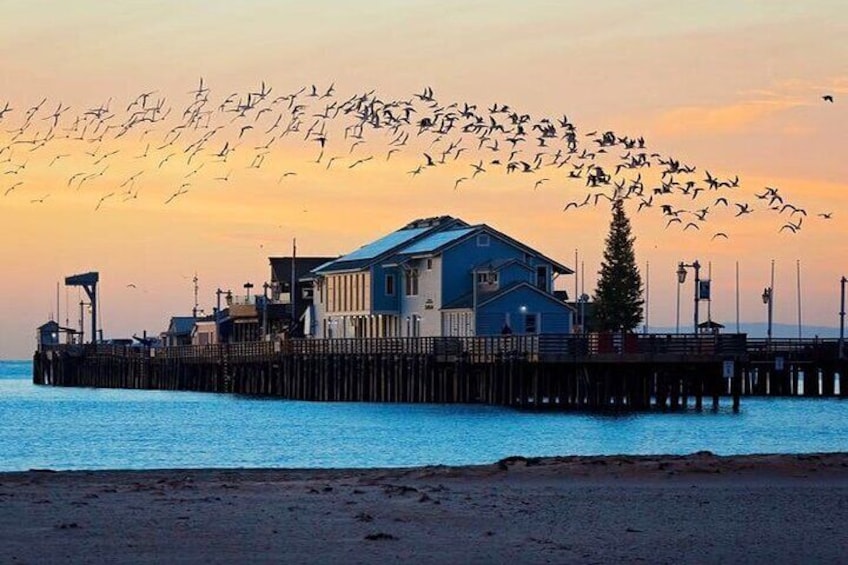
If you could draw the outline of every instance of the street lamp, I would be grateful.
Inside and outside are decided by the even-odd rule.
[[[694,271],[694,333],[697,334],[699,322],[699,310],[700,264],[697,259],[693,263],[687,264],[681,261],[678,266],[677,274],[679,284],[684,284],[687,274],[686,269],[691,267]],[[679,318],[679,297],[678,299],[678,320]],[[679,285],[678,287],[678,294],[679,292]]]
[[[255,286],[251,283],[247,282],[243,285],[246,291],[246,302],[249,303],[250,301],[250,293],[251,289]]]
[[[772,325],[773,303],[773,289],[770,285],[769,287],[765,287],[761,296],[763,302],[767,307],[767,345],[770,344],[772,336]]]
[[[216,343],[220,344],[221,342],[220,328],[221,306],[221,296],[226,293],[222,289],[218,288],[216,291],[216,307],[215,314],[216,336]]]
[[[588,294],[584,293],[579,296],[579,316],[580,322],[581,334],[587,333],[586,322],[586,311],[585,313],[586,303],[589,301],[590,297]]]
[[[268,291],[271,286],[267,281],[262,284],[263,290],[263,324],[262,328],[263,334],[263,340],[267,339],[268,331],[268,318],[267,309],[268,295]]]

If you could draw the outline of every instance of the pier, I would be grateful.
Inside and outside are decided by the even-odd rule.
[[[466,338],[295,339],[280,341],[152,348],[101,344],[45,346],[34,355],[33,382],[40,385],[198,391],[268,396],[294,400],[417,403],[482,403],[537,410],[601,410],[624,411],[702,409],[705,403],[716,409],[723,397],[737,410],[742,396],[848,396],[848,387],[837,385],[847,366],[839,357],[837,340],[748,340],[744,334],[689,335],[667,334],[593,334],[585,336],[509,336]]]

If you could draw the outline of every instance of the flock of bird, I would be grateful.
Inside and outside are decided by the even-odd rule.
[[[72,113],[70,106],[44,98],[35,105],[19,108],[0,103],[0,189],[6,199],[25,192],[35,158],[46,168],[75,167],[58,189],[97,192],[95,210],[138,198],[144,181],[161,186],[162,178],[182,177],[166,191],[165,206],[202,186],[247,183],[251,178],[239,176],[251,170],[272,170],[278,184],[298,174],[298,167],[278,162],[288,156],[282,143],[296,143],[314,156],[305,164],[328,171],[343,168],[353,170],[398,161],[396,154],[405,154],[412,167],[403,171],[413,180],[443,166],[461,172],[453,181],[453,189],[484,181],[487,175],[506,174],[537,191],[559,183],[565,189],[576,187],[580,194],[563,205],[564,212],[595,206],[605,201],[627,200],[636,213],[656,213],[667,229],[710,232],[712,240],[729,238],[727,232],[707,228],[709,219],[721,215],[737,220],[756,212],[774,214],[779,233],[798,233],[809,213],[778,188],[769,186],[746,193],[738,176],[723,178],[650,148],[643,136],[630,136],[611,131],[582,131],[566,116],[536,118],[500,101],[484,107],[464,102],[441,103],[430,86],[405,99],[385,99],[372,90],[347,96],[338,96],[334,83],[322,88],[314,85],[279,94],[263,80],[257,87],[215,98],[203,77],[178,105],[156,91],[143,92],[120,104],[111,98],[96,106]],[[138,165],[132,172],[118,176],[110,167],[116,159]],[[51,193],[28,197],[31,204],[45,204]],[[809,216],[822,220],[832,219],[831,211],[810,212]],[[823,101],[833,103],[832,95],[824,95]]]

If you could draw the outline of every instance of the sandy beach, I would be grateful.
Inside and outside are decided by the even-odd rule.
[[[280,562],[303,563],[729,563],[844,563],[848,546],[848,454],[763,455],[723,457],[700,453],[686,456],[642,456],[511,458],[483,466],[355,470],[187,470],[56,472],[44,470],[0,474],[0,563],[72,562],[77,563],[191,563]]]

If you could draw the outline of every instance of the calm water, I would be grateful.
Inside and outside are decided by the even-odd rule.
[[[524,413],[496,407],[479,406],[313,403],[182,392],[52,388],[31,385],[31,362],[0,362],[0,471],[40,468],[65,469],[235,467],[384,467],[441,464],[489,463],[510,455],[540,456],[547,455],[689,453],[704,449],[720,454],[783,452],[848,451],[848,401],[798,399],[743,399],[740,415],[723,408],[720,412],[607,416]]]

